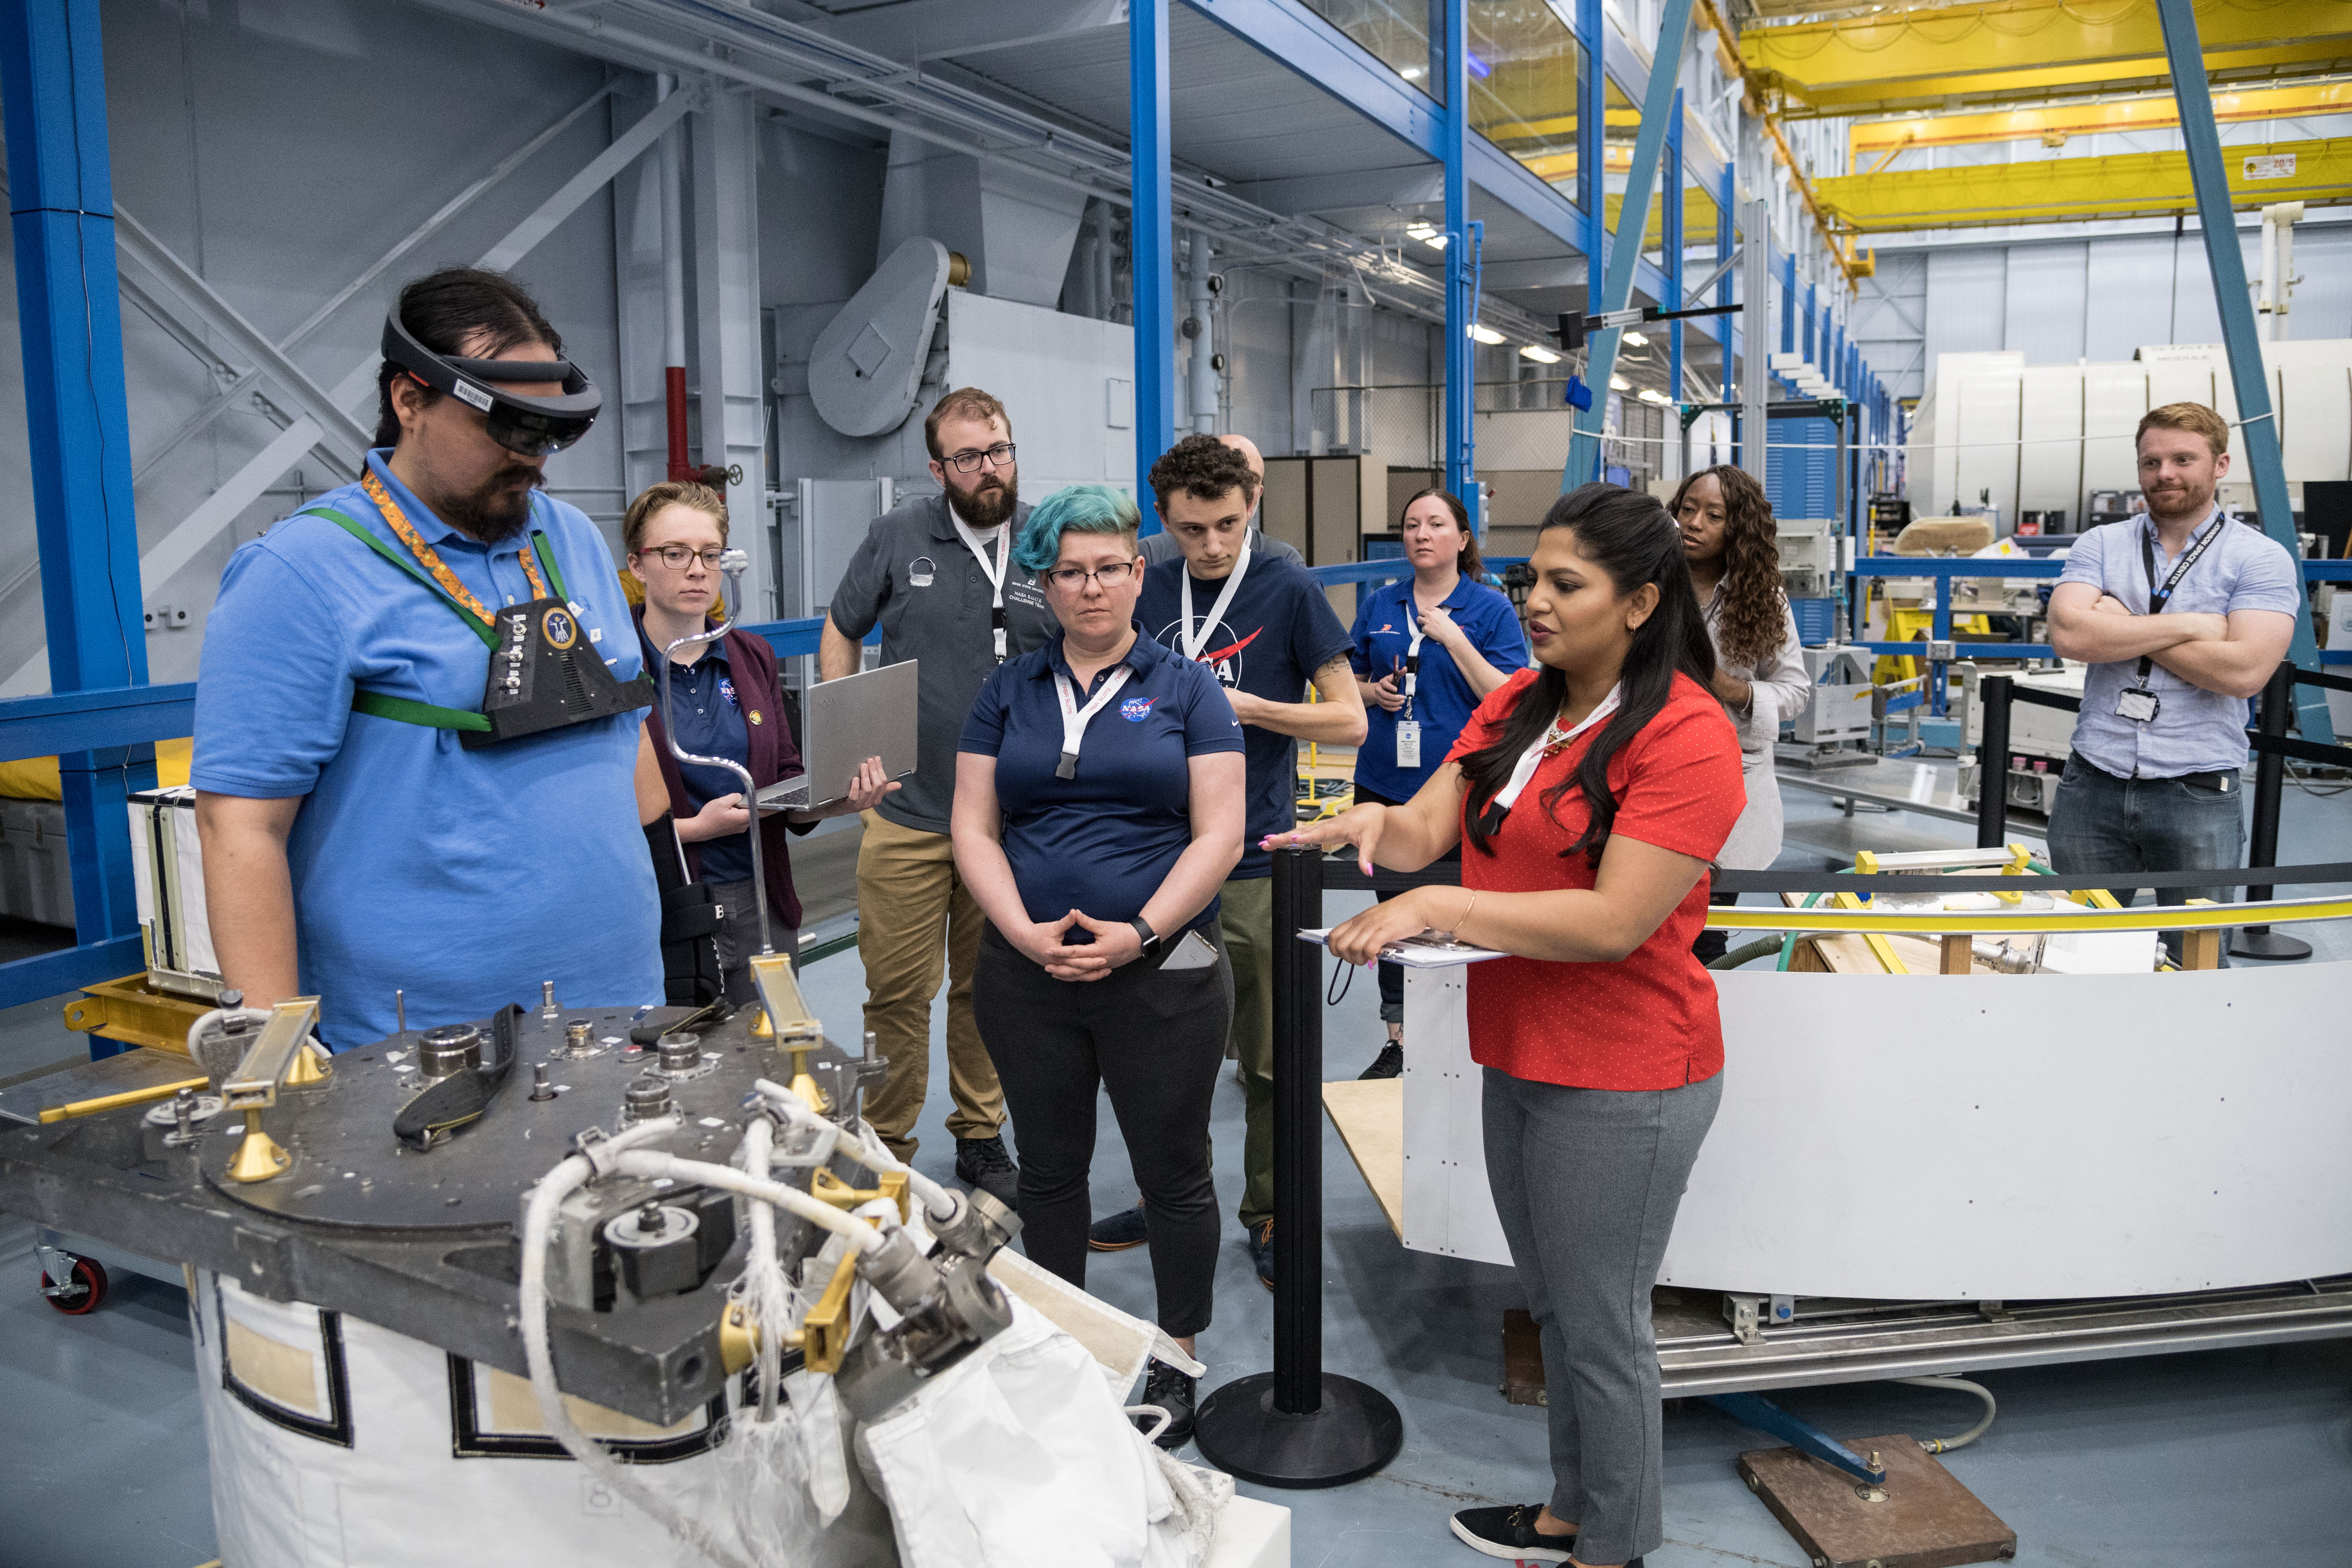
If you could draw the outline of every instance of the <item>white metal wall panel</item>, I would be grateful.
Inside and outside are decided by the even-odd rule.
[[[2138,364],[2108,364],[2088,366],[2084,376],[2084,427],[2083,485],[2085,495],[2095,489],[2130,489],[2138,488],[2134,442],[2137,422],[2149,406],[2147,371]],[[2079,529],[2084,519],[2078,517],[2070,521]]]
[[[2085,356],[2085,304],[2088,287],[2087,246],[2079,244],[2016,246],[2008,248],[2004,299],[2005,319],[2003,346],[2026,353],[2030,364],[2072,364]]]
[[[948,294],[948,386],[979,385],[1001,389],[1017,416],[1022,491],[1032,502],[1065,485],[1085,481],[1130,485],[1135,480],[1133,432],[1109,425],[1109,382],[1132,383],[1132,330],[1126,326],[952,289]]]
[[[1998,351],[2009,346],[2004,341],[2006,279],[2006,254],[2001,248],[1938,251],[1928,254],[1927,310],[1924,329],[1926,363],[1932,367],[1947,353]]]
[[[2020,424],[2021,437],[2017,450],[2018,509],[2065,510],[2070,523],[2080,522],[2085,370],[2074,365],[2028,369],[2020,378]]]
[[[2084,309],[2084,355],[2094,363],[2129,360],[2139,344],[2168,340],[2171,330],[2170,300],[2173,284],[2174,240],[2168,236],[2099,237],[2086,246],[2086,269],[2096,284],[2088,289]]]
[[[2022,376],[2013,374],[1969,375],[1958,382],[1954,427],[1949,437],[1957,446],[1956,496],[1963,506],[1974,506],[1988,497],[2005,519],[2013,519],[2017,508],[2018,464]]]
[[[2269,344],[2265,357],[2273,367],[2274,405],[2278,413],[2287,472],[2296,479],[2352,479],[2352,369],[2347,369],[2341,343],[2298,343],[2291,342]]]

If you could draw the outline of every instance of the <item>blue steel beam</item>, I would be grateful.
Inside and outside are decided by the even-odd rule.
[[[1168,0],[1131,0],[1129,17],[1131,214],[1130,254],[1133,310],[1135,491],[1139,500],[1147,492],[1150,466],[1172,444],[1175,391]],[[1144,507],[1142,532],[1159,531],[1156,508]]]
[[[1600,314],[1624,310],[1628,305],[1675,103],[1675,86],[1694,0],[1664,0],[1660,29],[1626,186],[1599,304],[1588,307],[1589,313]],[[1586,379],[1595,391],[1591,408],[1579,410],[1560,485],[1564,492],[1598,477],[1601,457],[1601,435],[1608,405],[1607,391],[1620,343],[1622,328],[1605,327],[1591,335]],[[1580,108],[1579,127],[1605,119],[1600,106]],[[1604,188],[1598,159],[1593,162],[1595,210],[1601,206],[1597,194]]]
[[[0,701],[0,762],[43,757],[79,751],[131,748],[192,734],[195,688],[194,682],[163,686],[135,686],[69,692]]]
[[[1608,237],[1605,226],[1605,184],[1606,53],[1602,0],[1577,0],[1575,32],[1580,49],[1580,76],[1577,103],[1578,196],[1580,234],[1576,242],[1587,263],[1586,312],[1597,312],[1604,291]],[[1594,387],[1595,403],[1605,408],[1606,382],[1596,382],[1588,370],[1584,379]]]
[[[1472,228],[1468,215],[1467,156],[1469,138],[1468,48],[1465,0],[1443,0],[1444,15],[1443,54],[1447,105],[1443,145],[1445,226],[1449,237],[1444,258],[1447,282],[1445,316],[1444,392],[1445,485],[1469,509],[1474,534],[1482,531],[1483,509],[1475,483],[1475,413],[1476,344],[1470,335],[1476,308]]]
[[[1662,239],[1667,276],[1664,307],[1670,310],[1683,309],[1685,272],[1685,116],[1683,92],[1676,88],[1668,129],[1662,217]],[[1684,321],[1669,322],[1668,342],[1669,374],[1668,395],[1677,403],[1682,399],[1684,381]],[[1664,467],[1662,447],[1659,467]]]
[[[1800,1450],[1860,1480],[1874,1484],[1884,1482],[1884,1468],[1873,1469],[1862,1457],[1821,1429],[1786,1411],[1760,1394],[1741,1393],[1704,1396],[1708,1402],[1742,1424],[1784,1440]]]
[[[2158,0],[2178,109],[2242,424],[2240,432],[2263,531],[2295,557],[2297,545],[2268,379],[2256,329],[2191,0]],[[2332,743],[2336,735],[2324,691],[2299,683],[2292,689],[2298,723],[2305,740]],[[2307,595],[2299,599],[2289,658],[2299,668],[2315,671],[2320,665]]]
[[[1736,168],[1728,163],[1719,170],[1717,195],[1717,261],[1729,257],[1738,243]],[[1727,324],[1717,339],[1723,347],[1720,368],[1722,402],[1730,403],[1738,397],[1735,368],[1736,330],[1731,324],[1736,319],[1727,315],[1719,319]],[[1724,271],[1717,289],[1716,304],[1727,307],[1734,303],[1734,279],[1741,269],[1735,267]]]
[[[56,692],[142,685],[148,678],[124,379],[99,0],[0,0],[0,112],[5,112],[18,312],[51,690]],[[155,785],[151,749],[129,752],[71,752],[59,757],[78,935],[84,945],[131,934],[137,923],[125,794]]]

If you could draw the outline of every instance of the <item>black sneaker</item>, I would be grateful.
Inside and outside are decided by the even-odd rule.
[[[957,1139],[956,1176],[973,1187],[986,1192],[1012,1211],[1018,1212],[1018,1167],[1006,1152],[1001,1134],[981,1139]]]
[[[1538,1533],[1534,1525],[1544,1505],[1530,1504],[1509,1507],[1499,1506],[1465,1510],[1451,1515],[1450,1525],[1456,1537],[1477,1552],[1499,1559],[1540,1563],[1569,1563],[1576,1540],[1576,1534],[1547,1535]],[[1625,1568],[1639,1568],[1642,1560],[1636,1558]]]
[[[1139,1205],[1094,1222],[1088,1230],[1088,1246],[1091,1250],[1108,1252],[1126,1250],[1143,1244],[1148,1240],[1148,1221],[1142,1206]]]
[[[1391,1039],[1386,1043],[1373,1063],[1359,1075],[1360,1080],[1371,1080],[1393,1079],[1401,1076],[1403,1069],[1403,1058],[1401,1040]]]
[[[1270,1218],[1248,1229],[1248,1244],[1255,1261],[1258,1279],[1268,1290],[1273,1289],[1275,1282],[1273,1234],[1274,1223]]]
[[[1140,1405],[1166,1409],[1171,1418],[1154,1440],[1163,1449],[1173,1450],[1191,1439],[1193,1432],[1197,1386],[1192,1377],[1155,1359],[1150,1364]],[[1149,1424],[1150,1416],[1136,1417],[1139,1429]]]

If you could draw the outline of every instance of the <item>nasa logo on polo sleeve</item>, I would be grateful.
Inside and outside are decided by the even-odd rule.
[[[1131,697],[1122,702],[1119,710],[1121,717],[1131,722],[1139,722],[1148,717],[1153,707],[1155,699],[1148,697]]]

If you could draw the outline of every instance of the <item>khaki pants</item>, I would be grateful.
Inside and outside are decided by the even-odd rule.
[[[1237,1215],[1244,1226],[1252,1229],[1274,1216],[1272,1158],[1273,1077],[1272,1072],[1271,879],[1261,878],[1224,881],[1221,888],[1220,927],[1233,972],[1234,998],[1231,1033],[1245,1097],[1244,1184]]]
[[[919,1145],[911,1135],[928,1092],[931,1004],[941,984],[944,956],[951,983],[948,997],[947,1051],[952,1107],[946,1124],[957,1139],[995,1137],[1003,1121],[1003,1101],[996,1072],[973,1021],[971,984],[984,917],[954,869],[950,836],[906,828],[866,810],[857,869],[860,920],[857,942],[869,994],[863,1017],[889,1068],[882,1085],[866,1098],[864,1115],[899,1160],[910,1160]]]

